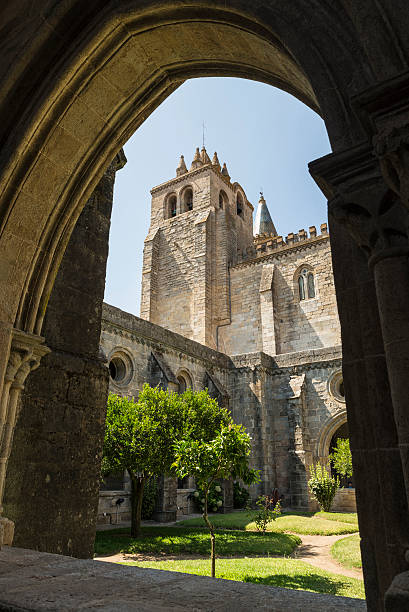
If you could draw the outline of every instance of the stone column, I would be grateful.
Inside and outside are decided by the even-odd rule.
[[[100,468],[109,378],[108,368],[100,351],[101,320],[115,171],[126,161],[119,154],[105,173],[83,210],[74,229],[62,261],[48,302],[43,329],[43,334],[52,352],[44,358],[40,366],[28,379],[21,401],[21,410],[8,467],[4,499],[5,512],[15,523],[14,545],[21,547],[84,558],[92,557],[96,523],[100,478]]]
[[[384,597],[394,577],[408,568],[405,556],[409,543],[409,518],[404,476],[408,465],[401,462],[399,408],[396,404],[398,378],[401,384],[409,379],[409,354],[402,343],[394,354],[394,342],[401,320],[408,317],[405,294],[407,285],[388,296],[392,288],[393,274],[403,275],[408,251],[407,212],[395,193],[388,188],[383,179],[376,159],[370,146],[363,145],[337,155],[333,154],[311,164],[311,172],[329,199],[329,214],[334,275],[341,326],[343,353],[343,370],[347,411],[356,484],[357,503],[367,603],[370,610],[384,610]],[[398,354],[403,363],[396,370],[396,358]],[[395,311],[390,307],[396,297]],[[391,277],[385,282],[385,274]]]
[[[14,431],[20,406],[19,401],[21,392],[24,388],[24,384],[29,373],[39,367],[41,358],[50,351],[44,344],[44,338],[15,329],[12,336],[11,348],[0,401],[0,550],[2,545],[12,545],[14,530],[14,523],[2,515],[3,509],[2,504],[5,485],[7,465],[12,445]]]

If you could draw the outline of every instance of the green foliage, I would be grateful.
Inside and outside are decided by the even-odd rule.
[[[121,552],[128,554],[158,554],[165,555],[192,554],[209,555],[210,544],[207,530],[203,528],[190,529],[192,528],[170,527],[142,526],[140,538],[132,538],[129,534],[129,529],[118,529],[96,532],[95,553],[99,555],[114,554]],[[265,535],[242,531],[222,530],[217,533],[218,549],[218,555],[223,556],[258,555],[262,556],[271,555],[290,555],[301,542],[300,538],[294,534],[270,533]]]
[[[215,578],[215,541],[214,528],[208,517],[208,500],[209,490],[212,484],[219,479],[240,478],[248,485],[259,480],[259,472],[250,468],[248,462],[251,449],[250,438],[242,425],[236,425],[230,417],[228,425],[224,424],[212,439],[198,439],[192,436],[188,436],[176,442],[174,446],[176,457],[173,466],[178,477],[183,478],[188,475],[194,476],[198,487],[204,491],[203,514],[203,519],[209,530],[211,542],[211,576]]]
[[[217,512],[221,510],[223,506],[223,498],[222,487],[217,483],[212,483],[209,488],[208,495],[208,507],[211,512]],[[199,511],[203,513],[204,512],[205,492],[201,489],[197,489],[193,494],[193,498],[196,506]]]
[[[218,559],[218,577],[225,579],[285,588],[363,599],[365,598],[364,585],[362,580],[331,573],[320,569],[300,560],[277,558],[257,557],[259,558],[223,559]],[[205,559],[194,559],[192,560],[177,560],[126,562],[125,565],[132,565],[147,568],[175,571],[199,575],[209,575],[209,561]],[[287,606],[286,610],[292,608]]]
[[[329,459],[333,466],[340,475],[351,479],[353,473],[352,458],[350,448],[349,439],[338,438],[335,447],[329,457]]]
[[[274,499],[267,495],[257,497],[256,503],[258,510],[254,520],[256,525],[257,530],[263,533],[264,535],[269,524],[276,520],[276,519],[281,513],[280,501],[274,504],[273,500]]]
[[[147,481],[154,476],[167,475],[176,475],[173,470],[175,455],[174,442],[185,439],[193,439],[207,442],[213,440],[219,431],[229,423],[231,419],[229,412],[219,406],[217,401],[209,397],[207,390],[195,393],[189,388],[183,395],[144,385],[137,402],[129,398],[109,395],[108,402],[102,465],[102,474],[126,469],[130,473],[132,488],[131,502],[132,508],[132,534],[136,536],[140,528],[143,493]]]
[[[141,516],[142,520],[148,520],[152,518],[155,508],[158,490],[157,477],[151,477],[145,484],[143,494]]]
[[[176,442],[174,446],[176,456],[173,466],[178,477],[183,478],[189,475],[194,476],[199,488],[208,491],[211,484],[218,479],[234,477],[240,477],[247,485],[259,481],[259,472],[249,468],[248,459],[251,449],[250,438],[242,425],[235,424],[231,419],[228,425],[223,425],[214,437],[210,440],[187,437]]]
[[[177,394],[172,394],[158,388],[151,388],[146,384],[140,394],[137,402],[131,399],[110,394],[108,400],[105,436],[103,452],[103,472],[127,469],[131,476],[137,474],[143,477],[148,478],[155,475],[168,474],[173,460],[172,444],[175,438],[180,436],[183,426],[183,409],[181,397]]]
[[[333,544],[330,550],[332,556],[340,563],[344,566],[350,568],[362,568],[362,563],[360,547],[360,538],[359,533],[339,540]]]
[[[243,488],[237,480],[233,484],[233,504],[234,508],[239,509],[244,508],[247,506],[250,496],[248,491],[244,486]]]
[[[329,512],[337,490],[339,487],[339,480],[331,476],[328,469],[319,463],[310,467],[310,477],[308,484],[310,491],[322,510]]]

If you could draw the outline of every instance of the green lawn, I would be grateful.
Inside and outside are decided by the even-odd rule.
[[[314,514],[317,517],[321,517],[330,520],[337,521],[345,523],[350,523],[355,525],[358,530],[358,522],[357,513],[347,513],[327,512],[321,511]]]
[[[292,559],[262,558],[243,558],[241,559],[216,559],[216,577],[220,578],[299,590],[304,590],[321,593],[358,598],[365,598],[363,581],[334,574],[315,568],[304,562]],[[182,572],[200,575],[210,575],[210,560],[206,559],[173,561],[173,560],[154,562],[126,562],[125,565],[135,565],[140,567]]]
[[[331,548],[331,555],[341,564],[349,568],[362,568],[362,564],[360,548],[360,538],[358,534],[342,539],[334,543]]]
[[[129,529],[119,529],[97,532],[95,544],[95,555],[114,554],[120,552],[132,554],[138,553],[165,554],[189,554],[210,555],[210,538],[207,530],[175,527],[143,527],[141,537],[137,539],[130,538]],[[216,554],[220,556],[271,555],[288,556],[300,542],[300,538],[294,535],[279,533],[269,533],[264,536],[258,533],[250,533],[243,531],[221,530],[216,533]]]
[[[348,514],[336,513],[292,513],[284,513],[274,522],[268,526],[268,530],[275,533],[292,532],[302,535],[333,535],[353,533],[357,531],[357,524]],[[217,528],[228,529],[236,529],[250,531],[256,530],[256,526],[254,522],[256,511],[244,511],[225,514],[211,515],[211,521]],[[203,526],[203,518],[196,518],[179,522],[178,524],[187,527],[199,527]],[[337,519],[346,517],[348,521]]]

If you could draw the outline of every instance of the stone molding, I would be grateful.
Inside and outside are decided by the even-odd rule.
[[[7,464],[11,449],[15,425],[18,417],[20,395],[28,375],[40,365],[41,358],[51,351],[44,343],[44,338],[13,328],[10,352],[0,402],[0,545],[12,545],[14,526],[12,522],[1,516]]]

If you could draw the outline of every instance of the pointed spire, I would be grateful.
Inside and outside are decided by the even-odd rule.
[[[204,146],[203,146],[201,150],[201,159],[203,163],[203,164],[207,164],[212,162],[211,161]]]
[[[180,176],[188,172],[184,159],[184,157],[185,156],[181,155],[180,160],[178,166],[176,170],[176,176]]]
[[[213,156],[212,163],[213,167],[214,165],[220,172],[221,168],[220,163],[217,154],[217,152],[215,152]]]
[[[230,176],[227,169],[226,163],[224,163],[221,171],[223,175],[226,179],[230,180]]]
[[[197,168],[203,165],[200,155],[199,147],[197,147],[196,150],[191,166],[190,170],[196,169]]]
[[[277,236],[277,233],[265,200],[261,191],[257,210],[253,233],[254,233],[254,236],[265,234],[273,236]]]

